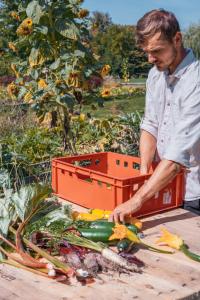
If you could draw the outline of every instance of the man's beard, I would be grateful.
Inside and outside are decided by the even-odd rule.
[[[162,62],[160,63],[161,65],[160,67],[158,62],[158,64],[155,63],[155,65],[158,71],[165,71],[170,69],[170,66],[172,66],[176,59],[177,55],[177,51],[175,47],[173,47],[172,51],[172,55],[173,57],[170,63],[166,64],[163,64],[162,66]]]

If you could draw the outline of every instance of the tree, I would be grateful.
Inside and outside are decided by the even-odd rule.
[[[105,32],[100,31],[95,35],[93,37],[92,46],[93,50],[100,58],[100,62],[103,64],[108,64],[112,66],[112,74],[122,76],[123,71],[122,70],[124,61],[127,61],[128,70],[126,71],[132,76],[137,75],[141,73],[147,73],[149,69],[149,65],[145,56],[141,50],[137,48],[135,37],[135,26],[113,24],[108,26]]]
[[[109,26],[112,24],[112,19],[108,13],[103,13],[98,11],[94,11],[92,15],[92,17],[90,17],[91,26],[93,30],[97,30],[99,32],[104,32],[107,28]]]
[[[200,58],[200,25],[193,25],[188,28],[188,29],[184,34],[184,43],[186,47],[192,48],[197,58]]]

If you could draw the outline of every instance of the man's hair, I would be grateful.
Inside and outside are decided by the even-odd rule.
[[[178,22],[174,14],[163,9],[157,9],[151,11],[147,13],[137,22],[136,31],[136,38],[138,45],[142,45],[150,38],[158,32],[160,32],[163,39],[165,39],[171,42],[176,33],[180,31],[180,27]]]

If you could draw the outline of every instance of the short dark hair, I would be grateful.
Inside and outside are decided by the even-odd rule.
[[[172,39],[178,31],[179,33],[180,31],[180,27],[178,22],[175,16],[172,12],[167,11],[163,9],[156,9],[146,13],[137,23],[136,28],[136,39],[139,46],[143,45],[147,39],[151,38],[155,33],[160,32],[163,38],[169,40],[167,41],[172,41]]]

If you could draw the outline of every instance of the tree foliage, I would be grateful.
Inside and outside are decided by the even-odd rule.
[[[119,75],[122,77],[123,70],[122,72],[124,61],[128,61],[128,72],[130,76],[134,76],[143,73],[147,73],[149,69],[149,65],[143,52],[137,47],[135,39],[135,26],[111,24],[107,27],[105,31],[100,31],[95,32],[92,42],[93,51],[100,56],[100,61],[104,64],[108,64],[112,66],[112,73],[115,75]]]
[[[193,49],[194,53],[198,59],[199,57],[200,59],[200,25],[198,25],[197,24],[189,27],[188,29],[184,34],[184,42],[185,46]]]
[[[104,32],[109,26],[113,24],[111,16],[107,13],[103,13],[98,11],[94,11],[91,17],[90,18],[91,26],[93,30],[97,30],[96,29],[101,32]]]

